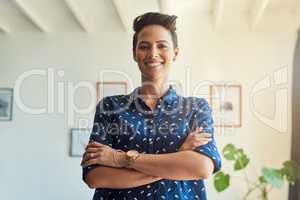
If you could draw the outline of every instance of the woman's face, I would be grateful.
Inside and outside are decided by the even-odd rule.
[[[164,79],[168,76],[170,68],[176,57],[178,53],[178,48],[174,48],[171,35],[167,29],[162,26],[158,25],[150,25],[144,27],[139,33],[137,39],[137,43],[136,48],[133,52],[134,56],[134,59],[137,63],[141,72],[143,77],[150,81],[160,79]]]

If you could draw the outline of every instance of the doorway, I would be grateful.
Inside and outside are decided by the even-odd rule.
[[[300,31],[298,31],[298,37],[295,49],[293,67],[292,93],[292,151],[291,156],[292,154],[292,159],[298,163],[299,165],[300,161],[300,108]],[[300,200],[300,181],[298,180],[294,186],[290,186],[289,193],[289,200]]]

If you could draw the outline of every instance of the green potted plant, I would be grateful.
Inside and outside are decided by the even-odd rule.
[[[247,175],[246,168],[250,161],[249,157],[245,154],[243,149],[237,148],[232,144],[227,144],[224,148],[222,152],[224,159],[228,161],[233,163],[234,167],[233,166],[234,172],[239,173],[242,171],[244,177],[241,179],[246,182],[247,187],[247,191],[242,199],[247,200],[253,192],[258,192],[261,200],[268,200],[268,194],[273,188],[280,189],[285,181],[293,185],[300,176],[300,166],[295,162],[291,160],[285,161],[282,166],[282,167],[278,169],[272,168],[263,167],[261,171],[261,175],[257,177],[256,181],[253,182],[249,180]],[[225,190],[230,186],[230,182],[231,176],[223,171],[220,171],[214,175],[214,186],[217,191],[221,192]]]

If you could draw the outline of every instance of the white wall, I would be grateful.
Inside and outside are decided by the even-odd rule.
[[[80,158],[69,157],[69,128],[80,127],[80,119],[87,119],[91,121],[93,117],[93,111],[84,115],[75,114],[71,120],[73,124],[68,123],[68,115],[67,82],[76,84],[80,81],[87,81],[94,85],[99,79],[100,71],[104,69],[118,69],[128,74],[132,79],[134,87],[138,85],[140,80],[138,68],[132,60],[131,49],[131,36],[123,32],[82,34],[77,33],[55,34],[45,34],[35,33],[4,35],[0,35],[0,87],[14,87],[15,82],[22,73],[34,69],[46,70],[50,67],[56,71],[64,69],[64,77],[55,76],[55,96],[54,100],[55,113],[35,115],[24,113],[15,103],[13,113],[13,121],[7,122],[0,122],[0,199],[87,199],[92,196],[92,191],[85,186],[81,180]],[[294,47],[296,38],[296,25],[284,22],[278,25],[278,21],[272,18],[268,27],[260,27],[255,31],[250,31],[244,24],[237,22],[226,24],[217,31],[213,31],[208,19],[194,20],[196,14],[182,15],[179,24],[179,44],[181,48],[180,56],[171,75],[171,79],[178,81],[191,92],[185,89],[184,94],[191,94],[194,86],[202,80],[208,80],[216,82],[225,81],[232,81],[243,86],[243,125],[230,134],[216,133],[220,151],[224,145],[230,142],[244,149],[251,159],[252,165],[248,169],[250,178],[260,171],[261,166],[277,167],[290,156],[291,120],[290,100],[292,64]],[[256,82],[282,67],[288,67],[288,84],[282,87],[288,89],[288,128],[285,133],[281,133],[270,127],[254,116],[250,106],[250,93]],[[41,107],[47,105],[47,86],[46,77],[40,76],[32,76],[25,81],[21,89],[21,96],[26,104],[35,107]],[[240,199],[245,189],[242,183],[234,180],[235,185],[229,190],[217,195],[212,186],[212,180],[210,178],[208,191],[210,199]],[[267,92],[259,97],[256,105],[264,115],[272,115],[274,111],[273,92]],[[57,91],[57,82],[64,82],[66,107],[64,113],[57,113],[58,100]],[[75,94],[75,103],[81,107],[86,107],[93,99],[86,90],[82,89]],[[277,191],[273,191],[270,199],[278,200],[287,199],[287,188]],[[187,67],[190,71],[190,83],[184,79]],[[223,169],[229,171],[231,166],[224,161]]]
[[[194,84],[202,80],[209,80],[217,83],[221,81],[237,83],[242,85],[243,89],[243,112],[242,116],[243,120],[243,127],[230,131],[227,134],[217,129],[218,134],[218,143],[221,150],[226,143],[232,143],[239,147],[243,148],[250,158],[251,166],[247,167],[250,179],[253,180],[260,172],[262,166],[279,168],[282,162],[288,159],[290,155],[291,125],[291,109],[290,105],[292,65],[294,49],[296,38],[296,25],[290,20],[288,16],[275,16],[265,17],[262,25],[258,26],[256,30],[250,31],[246,23],[240,21],[228,23],[224,22],[223,26],[218,31],[213,31],[209,25],[209,21],[204,17],[200,21],[198,15],[190,13],[183,16],[181,45],[183,54],[180,60],[179,68],[182,72],[176,71],[175,75],[179,80],[185,66],[192,67],[191,79]],[[217,195],[212,187],[209,188],[209,195],[210,199],[242,199],[242,194],[245,194],[245,183],[239,180],[234,179],[232,188],[223,193]],[[287,129],[282,133],[275,128],[277,124],[270,127],[264,123],[253,114],[254,110],[271,119],[276,115],[280,115],[279,119],[283,119],[285,114],[288,116],[287,123]],[[269,75],[271,79],[271,87],[254,96],[255,110],[251,107],[251,92],[257,83]],[[278,113],[278,108],[276,113],[276,103],[281,107],[286,106],[285,102],[275,102],[275,96],[278,89],[287,90],[287,109],[287,113]],[[287,68],[287,83],[279,86],[274,85],[274,73],[279,69]],[[270,199],[287,199],[288,193],[287,188],[280,191],[274,190],[270,195]],[[223,169],[230,172],[232,168],[232,164],[224,161]],[[197,26],[194,24],[202,24],[202,28],[189,28]],[[283,125],[286,121],[280,120],[275,122]],[[236,176],[244,177],[242,173]],[[212,179],[209,184],[212,186]]]

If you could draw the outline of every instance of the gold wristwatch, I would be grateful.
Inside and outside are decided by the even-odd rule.
[[[138,151],[134,150],[130,150],[126,152],[126,159],[128,162],[127,168],[128,167],[140,156],[140,155]]]

